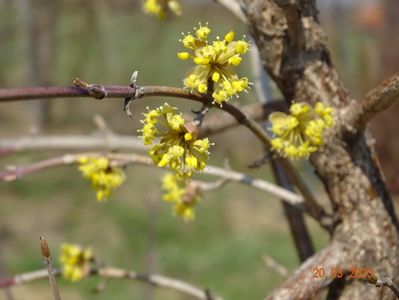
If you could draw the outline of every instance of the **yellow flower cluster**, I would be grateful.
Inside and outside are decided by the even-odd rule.
[[[69,280],[74,282],[80,280],[88,274],[90,270],[90,262],[93,258],[92,250],[90,248],[82,249],[79,245],[64,243],[61,247],[61,254],[59,260],[62,266],[62,274],[65,279]]]
[[[194,220],[195,216],[194,207],[200,201],[199,189],[194,187],[193,186],[189,187],[189,181],[180,177],[179,177],[172,173],[168,173],[163,176],[162,181],[162,186],[164,191],[163,200],[174,204],[173,209],[175,215],[182,217],[186,221]]]
[[[305,103],[295,103],[290,106],[290,115],[280,112],[274,112],[268,117],[272,125],[272,131],[276,137],[272,141],[272,148],[284,156],[291,158],[307,157],[318,149],[324,143],[323,136],[324,131],[334,125],[334,121],[332,116],[333,110],[331,107],[327,106],[320,102],[317,102],[314,107],[312,107]]]
[[[145,0],[145,2],[143,8],[146,13],[150,14],[155,15],[161,19],[164,19],[169,11],[170,11],[175,14],[175,15],[180,16],[182,12],[182,9],[180,3],[176,0]]]
[[[141,131],[144,144],[150,146],[149,154],[156,166],[163,167],[168,167],[174,171],[181,177],[187,177],[191,176],[193,171],[198,171],[203,170],[209,157],[209,151],[210,143],[207,138],[197,140],[196,131],[189,131],[187,124],[181,115],[176,113],[177,109],[166,103],[165,104],[144,114],[145,118],[141,121],[143,124]]]
[[[248,79],[245,77],[239,78],[233,68],[240,65],[242,59],[241,55],[245,54],[249,48],[249,44],[244,40],[234,40],[235,36],[233,30],[226,34],[223,40],[218,37],[211,44],[206,40],[211,31],[209,27],[200,25],[198,29],[195,28],[195,36],[189,33],[180,40],[185,48],[189,49],[191,52],[181,52],[177,54],[178,58],[182,60],[186,60],[191,58],[196,65],[184,80],[185,87],[195,90],[202,94],[208,93],[208,89],[212,89],[212,95],[214,102],[220,105],[235,95],[246,90],[249,85]]]
[[[82,174],[84,178],[88,179],[91,183],[93,189],[96,190],[96,196],[98,201],[107,200],[110,196],[113,190],[117,188],[122,185],[125,180],[125,175],[124,171],[120,168],[112,167],[108,158],[102,157],[96,158],[80,157],[78,162],[80,163],[79,170]]]

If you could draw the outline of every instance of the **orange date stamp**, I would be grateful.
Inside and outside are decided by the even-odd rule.
[[[323,266],[319,266],[312,269],[312,279],[320,279],[328,276],[334,279],[342,279],[346,278],[351,279],[366,279],[375,276],[373,269],[368,267],[355,267],[357,266],[352,267],[348,270],[340,267],[333,267],[327,270]]]

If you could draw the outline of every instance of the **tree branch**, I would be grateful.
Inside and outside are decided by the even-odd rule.
[[[98,268],[100,269],[91,270],[89,276],[98,276],[107,279],[129,279],[138,281],[155,286],[177,291],[179,292],[201,300],[222,300],[220,296],[213,295],[206,289],[199,288],[189,283],[176,279],[156,274],[152,275],[142,274],[132,271],[110,267]],[[32,272],[20,274],[8,279],[0,279],[0,288],[11,287],[9,286],[19,285],[44,279],[48,277],[47,270],[38,270]],[[58,269],[54,269],[54,276],[60,276],[62,272]]]
[[[50,168],[60,166],[75,164],[77,163],[80,157],[93,157],[104,156],[111,160],[114,165],[138,164],[140,165],[153,166],[151,159],[146,156],[131,153],[127,154],[119,153],[82,153],[78,154],[69,154],[44,160],[24,166],[10,166],[4,171],[0,172],[0,181],[13,181],[19,179],[24,176]],[[207,166],[201,173],[214,176],[231,181],[239,182],[269,193],[290,203],[297,206],[303,203],[303,198],[300,196],[290,191],[284,189],[278,186],[263,180],[254,178],[245,174],[211,166]]]
[[[52,135],[36,135],[24,136],[17,138],[8,138],[0,139],[0,156],[14,153],[15,152],[31,150],[81,150],[92,150],[96,149],[111,150],[117,149],[120,150],[145,150],[147,149],[139,138],[131,136],[112,133],[106,136],[102,135]]]
[[[395,100],[399,99],[399,73],[397,73],[390,78],[384,81],[378,86],[367,94],[360,102],[354,102],[348,109],[345,113],[347,120],[347,124],[345,124],[350,132],[355,133],[363,130],[371,119],[380,112],[388,108],[393,104]]]

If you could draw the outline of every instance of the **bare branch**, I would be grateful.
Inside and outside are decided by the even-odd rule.
[[[222,300],[220,296],[213,295],[206,289],[201,289],[190,283],[177,279],[155,274],[153,275],[142,274],[132,271],[110,267],[98,268],[100,269],[91,270],[89,276],[98,276],[107,279],[129,279],[138,281],[155,286],[177,291],[201,300]],[[12,278],[4,279],[0,279],[0,288],[11,287],[9,286],[19,285],[44,279],[48,276],[47,270],[38,270],[32,272],[20,274]],[[61,275],[61,270],[55,269],[53,273],[57,276]]]
[[[390,107],[394,102],[394,101],[399,99],[399,73],[397,73],[390,78],[384,81],[377,87],[371,91],[362,99],[360,103],[356,102],[351,105],[345,113],[348,119],[347,124],[348,130],[355,133],[364,129],[370,120],[376,115],[380,112]]]
[[[287,277],[289,273],[285,266],[282,265],[271,257],[267,255],[264,255],[262,258],[263,261],[266,266],[270,269],[274,271],[282,277],[285,278]]]
[[[217,190],[221,188],[229,182],[231,180],[222,177],[218,180],[213,182],[207,182],[195,180],[190,183],[197,185],[201,191],[205,191],[210,192],[208,191],[213,191]]]
[[[285,102],[281,100],[277,100],[268,103],[260,104],[252,104],[241,107],[240,110],[246,115],[250,118],[259,121],[267,119],[269,115],[273,112],[278,111],[287,112],[287,106]],[[218,113],[213,115],[208,116],[206,122],[200,127],[199,136],[210,136],[208,135],[219,133],[231,128],[237,126],[237,122],[235,118],[226,114],[222,116]]]
[[[279,195],[283,200],[288,202],[294,205],[297,205],[303,202],[302,198],[295,194],[268,182],[260,179],[254,178],[245,174],[212,166],[208,166],[204,171],[204,174],[217,176],[231,181],[234,181],[246,184],[261,190],[266,191],[276,196]]]
[[[18,138],[8,138],[0,139],[0,156],[15,152],[31,150],[92,150],[96,149],[111,150],[115,149],[122,150],[147,150],[139,138],[133,136],[121,135],[112,133],[107,135],[107,138],[103,135],[64,135],[66,136],[58,135],[42,135],[26,136]]]
[[[286,202],[282,202],[283,209],[299,256],[301,263],[312,256],[315,252],[311,237],[305,221],[304,211]],[[262,66],[259,51],[255,44],[251,49],[251,55],[252,69],[256,78],[255,85],[255,91],[258,101],[267,105],[271,105],[270,101],[272,98],[272,91],[270,85],[271,80]],[[264,158],[255,162],[251,167],[259,167],[267,162],[271,162],[272,170],[275,178],[278,185],[288,190],[294,191],[294,188],[289,179],[283,167],[274,159],[272,154],[269,150],[265,149],[265,153]],[[264,121],[263,125],[266,129],[267,124]]]
[[[38,172],[49,168],[77,163],[80,157],[93,157],[104,156],[110,159],[114,165],[138,164],[141,165],[154,166],[150,158],[146,156],[131,153],[127,154],[117,153],[80,153],[78,154],[69,154],[44,160],[24,166],[12,166],[7,168],[7,170],[0,172],[0,181],[13,181],[26,175]],[[298,205],[303,203],[303,198],[295,193],[286,190],[268,182],[260,179],[253,178],[245,174],[232,171],[228,171],[224,169],[211,166],[207,166],[202,172],[204,174],[216,176],[226,180],[236,181],[241,183],[246,184],[276,196],[294,205]]]
[[[91,84],[98,87],[99,90],[104,91],[104,97],[100,99],[121,98],[135,98],[159,96],[183,98],[189,99],[202,102],[208,102],[208,99],[203,95],[195,93],[191,93],[185,90],[180,88],[160,86],[144,86],[135,88],[128,86],[102,85],[95,84]],[[96,99],[97,95],[93,94],[89,90],[79,86],[69,87],[61,87],[54,86],[50,87],[33,87],[10,89],[0,89],[0,102],[4,102],[24,100],[43,99],[87,97]]]

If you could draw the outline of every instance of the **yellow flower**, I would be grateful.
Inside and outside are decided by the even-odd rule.
[[[82,174],[84,178],[88,179],[91,183],[93,189],[96,190],[96,196],[98,201],[107,200],[110,196],[113,190],[117,188],[122,185],[125,180],[125,172],[120,168],[110,166],[110,162],[106,157],[93,158],[81,157],[79,160],[79,170]]]
[[[233,67],[240,65],[242,58],[240,57],[248,51],[249,45],[245,40],[234,41],[235,35],[233,30],[226,34],[223,40],[218,37],[211,44],[206,40],[211,31],[209,26],[200,26],[197,30],[195,27],[195,36],[188,33],[181,41],[183,45],[190,52],[181,52],[177,54],[178,58],[185,61],[191,57],[196,66],[192,69],[184,80],[184,85],[192,91],[195,90],[202,94],[208,93],[208,89],[212,89],[212,95],[214,102],[222,105],[223,102],[227,101],[234,95],[247,90],[250,84],[246,77],[239,78]]]
[[[178,176],[185,177],[191,176],[193,171],[198,171],[203,170],[209,157],[209,150],[210,144],[207,138],[201,139],[197,139],[196,132],[189,132],[185,121],[180,114],[176,114],[177,109],[166,103],[159,107],[144,114],[143,127],[141,130],[143,142],[146,145],[150,146],[149,154],[156,166],[163,167],[168,167],[174,171]]]
[[[79,245],[64,243],[61,247],[61,254],[59,260],[62,266],[62,274],[65,279],[69,280],[74,282],[80,280],[88,274],[90,270],[90,262],[93,258],[92,250],[90,248],[82,249]]]
[[[175,15],[180,16],[182,12],[182,9],[180,3],[176,0],[145,0],[143,8],[146,13],[154,15],[161,19],[164,19],[169,11],[170,11],[175,14]]]
[[[313,108],[309,105],[305,103],[293,103],[290,108],[290,115],[280,112],[274,112],[269,117],[272,127],[271,129],[275,136],[271,141],[273,149],[282,155],[291,158],[307,157],[312,153],[316,151],[320,146],[324,144],[323,135],[326,129],[330,128],[334,123],[332,115],[333,109],[318,101]]]
[[[190,185],[190,182],[186,179],[179,177],[172,173],[168,173],[163,176],[162,181],[162,186],[164,191],[163,200],[174,204],[173,209],[174,215],[182,217],[186,221],[194,220],[195,216],[194,208],[200,200],[200,196],[199,189],[194,185]]]

